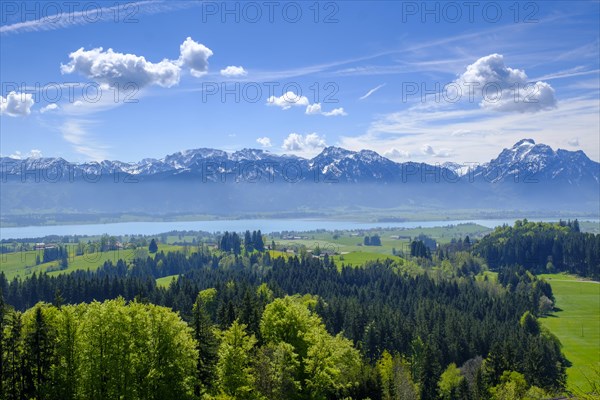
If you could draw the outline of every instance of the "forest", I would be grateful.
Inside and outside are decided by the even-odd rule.
[[[260,232],[225,233],[215,249],[202,245],[187,251],[163,253],[158,245],[157,253],[129,261],[106,262],[96,270],[54,275],[38,274],[9,281],[0,272],[0,347],[0,395],[7,399],[425,399],[543,399],[565,393],[567,360],[562,353],[560,341],[537,320],[553,309],[554,297],[550,285],[531,273],[532,266],[502,259],[489,266],[498,271],[497,279],[488,279],[486,249],[499,243],[498,235],[521,234],[513,231],[529,229],[535,237],[546,237],[545,228],[523,221],[511,228],[503,227],[480,240],[460,239],[431,252],[420,240],[412,245],[415,254],[405,256],[423,267],[418,275],[404,269],[403,261],[372,261],[357,269],[335,261],[327,255],[276,255],[268,250]],[[562,233],[554,238],[563,244],[575,239],[589,247],[598,236],[586,240],[571,223],[546,228]],[[156,278],[177,276],[167,288],[156,284]]]
[[[568,272],[596,280],[600,280],[600,235],[580,232],[579,221],[560,221],[559,224],[523,221],[517,221],[513,227],[505,226],[497,228],[478,243],[476,253],[484,257],[489,266],[496,269],[508,265],[521,265],[536,273]]]

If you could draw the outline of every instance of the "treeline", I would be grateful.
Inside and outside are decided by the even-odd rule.
[[[551,289],[530,275],[515,273],[506,289],[492,282],[477,282],[464,267],[459,278],[441,279],[425,274],[412,277],[400,275],[391,261],[371,263],[364,268],[337,267],[329,260],[310,257],[270,258],[268,252],[243,255],[203,251],[186,256],[182,253],[158,254],[128,265],[121,261],[114,265],[108,262],[96,272],[79,271],[54,277],[43,275],[10,282],[0,279],[0,287],[8,303],[22,310],[43,301],[57,305],[102,300],[118,297],[166,306],[178,312],[195,329],[198,345],[197,378],[203,385],[195,387],[195,395],[224,393],[236,398],[340,398],[347,396],[357,399],[419,398],[424,399],[450,398],[485,399],[496,397],[517,386],[527,391],[560,392],[564,387],[566,362],[556,338],[537,324],[536,317],[544,313],[543,297],[553,300]],[[329,336],[306,334],[313,342],[298,342],[298,326],[289,326],[300,311],[285,313],[278,332],[292,347],[280,348],[263,329],[266,308],[275,299],[295,294],[311,295],[307,304],[312,320],[317,317]],[[231,334],[240,340],[253,337],[257,343],[244,353],[252,355],[244,366],[244,390],[227,392],[218,382],[231,374],[219,366],[220,358],[214,356],[216,347],[202,347],[218,339],[210,334],[215,326],[222,332],[233,330]],[[355,360],[355,352],[359,353],[359,364],[342,367],[336,357],[309,364],[309,354],[329,356],[329,351],[341,346],[344,360]],[[342,371],[323,377],[326,389],[317,391],[306,381],[323,375],[308,366],[329,365],[328,371]],[[157,288],[154,277],[181,274],[168,288]],[[281,379],[276,384],[267,379],[272,375]],[[292,370],[284,373],[283,364],[292,366]],[[199,305],[198,292],[204,294]],[[352,377],[352,382],[343,381],[347,377]],[[295,393],[291,397],[280,393]]]
[[[363,240],[363,245],[366,246],[381,246],[381,240],[378,234],[375,235],[371,236],[365,235],[364,239]]]
[[[555,223],[531,222],[524,220],[515,222],[514,227],[506,226],[498,227],[490,234],[481,239],[475,246],[474,252],[484,257],[490,268],[499,269],[505,266],[520,265],[525,267],[535,273],[567,272],[594,279],[600,279],[600,235],[580,232],[578,220]]]
[[[252,252],[255,250],[262,253],[265,249],[263,237],[260,230],[251,232],[247,230],[244,235],[243,244],[241,238],[237,233],[233,232],[231,233],[226,231],[219,241],[219,249],[226,252],[231,252],[236,255],[242,254],[242,243],[243,245],[243,249],[247,252]]]

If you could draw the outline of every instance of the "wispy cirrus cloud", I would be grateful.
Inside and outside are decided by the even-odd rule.
[[[97,161],[101,161],[107,159],[107,153],[108,147],[96,141],[89,131],[89,128],[95,124],[94,121],[79,119],[71,119],[64,122],[60,127],[60,131],[64,140],[68,142],[72,146],[73,150],[90,160]]]
[[[598,75],[600,69],[589,70],[584,66],[577,66],[566,70],[560,71],[534,78],[532,79],[537,81],[542,80],[551,80],[567,78],[576,77],[576,76],[593,75],[591,74]]]
[[[159,0],[150,0],[114,5],[110,7],[100,7],[97,3],[93,3],[98,7],[94,7],[81,11],[73,11],[64,3],[56,3],[59,13],[52,15],[44,15],[40,18],[28,21],[17,22],[9,25],[0,26],[0,34],[15,34],[63,29],[75,26],[101,22],[137,22],[136,15],[148,14],[148,15],[161,13],[181,9],[198,6],[199,2],[192,1],[184,2],[170,2]],[[64,10],[61,10],[62,4],[64,4]]]
[[[354,136],[342,136],[338,141],[340,146],[353,150],[363,149],[367,143],[369,148],[384,154],[392,148],[402,149],[420,160],[434,162],[443,155],[458,162],[486,162],[497,155],[499,145],[508,147],[527,136],[556,148],[576,144],[585,149],[588,156],[595,160],[600,159],[600,139],[597,134],[600,129],[600,117],[598,113],[598,98],[573,97],[559,101],[556,108],[535,113],[500,113],[486,109],[457,109],[450,107],[442,107],[434,109],[415,106],[406,110],[377,116],[372,122],[366,133]],[[565,132],[569,132],[572,138],[578,138],[569,143],[565,142]],[[425,145],[430,145],[433,151],[423,151]]]
[[[370,89],[367,93],[359,98],[359,100],[365,100],[377,91],[385,86],[386,85],[385,83],[379,85],[374,88]]]

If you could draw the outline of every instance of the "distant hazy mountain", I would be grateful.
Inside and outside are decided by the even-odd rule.
[[[362,207],[437,209],[451,208],[470,209],[476,208],[516,210],[597,211],[600,206],[600,164],[591,160],[581,151],[557,150],[524,138],[511,148],[502,150],[496,158],[480,166],[447,163],[440,165],[410,162],[397,163],[369,150],[356,152],[329,146],[311,160],[289,155],[278,155],[258,149],[245,149],[231,153],[214,149],[202,148],[174,153],[158,160],[149,158],[133,163],[114,161],[71,163],[61,158],[0,159],[2,186],[2,215],[49,213],[120,213],[135,212],[160,214],[179,213],[203,213],[210,214],[284,212]]]

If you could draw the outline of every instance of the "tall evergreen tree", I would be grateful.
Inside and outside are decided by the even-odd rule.
[[[27,323],[24,341],[24,354],[28,377],[30,380],[26,388],[27,396],[38,400],[42,400],[47,398],[50,391],[51,368],[55,361],[54,357],[55,351],[56,335],[53,328],[49,322],[42,306],[38,304],[34,309],[33,314],[33,321]]]
[[[149,253],[155,254],[158,250],[158,246],[155,239],[153,238],[150,243],[148,249]]]
[[[207,308],[207,303],[208,299],[199,292],[195,302],[192,315],[193,319],[192,321],[198,354],[197,371],[199,383],[195,389],[195,394],[199,396],[212,389],[216,376],[216,366],[217,360],[218,342],[214,332],[214,327],[211,321]]]

